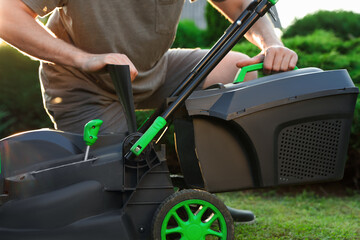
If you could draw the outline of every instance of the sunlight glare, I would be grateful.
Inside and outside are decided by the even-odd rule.
[[[280,18],[283,27],[285,28],[291,24],[295,19],[295,18],[299,19],[304,17],[305,15],[316,12],[320,10],[325,10],[332,11],[337,10],[352,11],[356,13],[360,13],[360,7],[359,0],[345,0],[341,1],[331,0],[303,0],[299,1],[295,0],[280,0],[276,5]]]

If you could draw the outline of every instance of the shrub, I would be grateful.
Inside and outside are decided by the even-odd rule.
[[[286,46],[292,49],[296,49],[298,51],[302,53],[310,54],[317,53],[328,53],[334,50],[339,48],[343,43],[343,41],[337,37],[336,37],[334,33],[323,30],[316,30],[313,32],[305,36],[296,36],[289,39],[283,39]]]
[[[283,37],[287,38],[297,36],[299,35],[304,36],[310,34],[316,30],[321,29],[334,32],[336,36],[342,39],[350,39],[356,37],[360,37],[360,24],[359,26],[360,19],[360,15],[353,12],[343,11],[319,11],[313,14],[310,14],[299,20],[297,20],[290,26],[285,30]]]

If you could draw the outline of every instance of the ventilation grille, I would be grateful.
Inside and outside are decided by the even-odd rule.
[[[295,125],[285,128],[280,132],[279,139],[278,160],[279,158],[279,176],[281,182],[296,181],[296,180],[317,179],[325,178],[335,174],[336,170],[335,169],[337,158],[341,132],[342,126],[342,120],[327,120],[325,121],[319,121]]]

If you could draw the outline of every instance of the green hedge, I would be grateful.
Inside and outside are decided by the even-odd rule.
[[[304,36],[310,34],[315,31],[319,29],[323,29],[335,33],[337,37],[344,39],[350,39],[360,37],[360,15],[353,12],[345,11],[319,11],[313,14],[310,14],[301,19],[298,20],[293,24],[286,29],[284,33],[284,37],[288,38],[289,37],[300,36],[298,35]]]

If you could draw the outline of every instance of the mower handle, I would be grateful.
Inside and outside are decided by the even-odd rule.
[[[168,119],[185,101],[215,67],[226,55],[245,34],[257,20],[265,14],[278,0],[253,0],[246,9],[242,12],[238,18],[228,29],[215,45],[195,67],[182,83],[170,96],[176,96],[176,100],[164,109],[161,114],[157,113],[138,131],[144,133],[140,139],[134,144],[129,152],[125,155],[125,159],[129,159],[140,154],[146,147],[154,136],[165,126]]]

